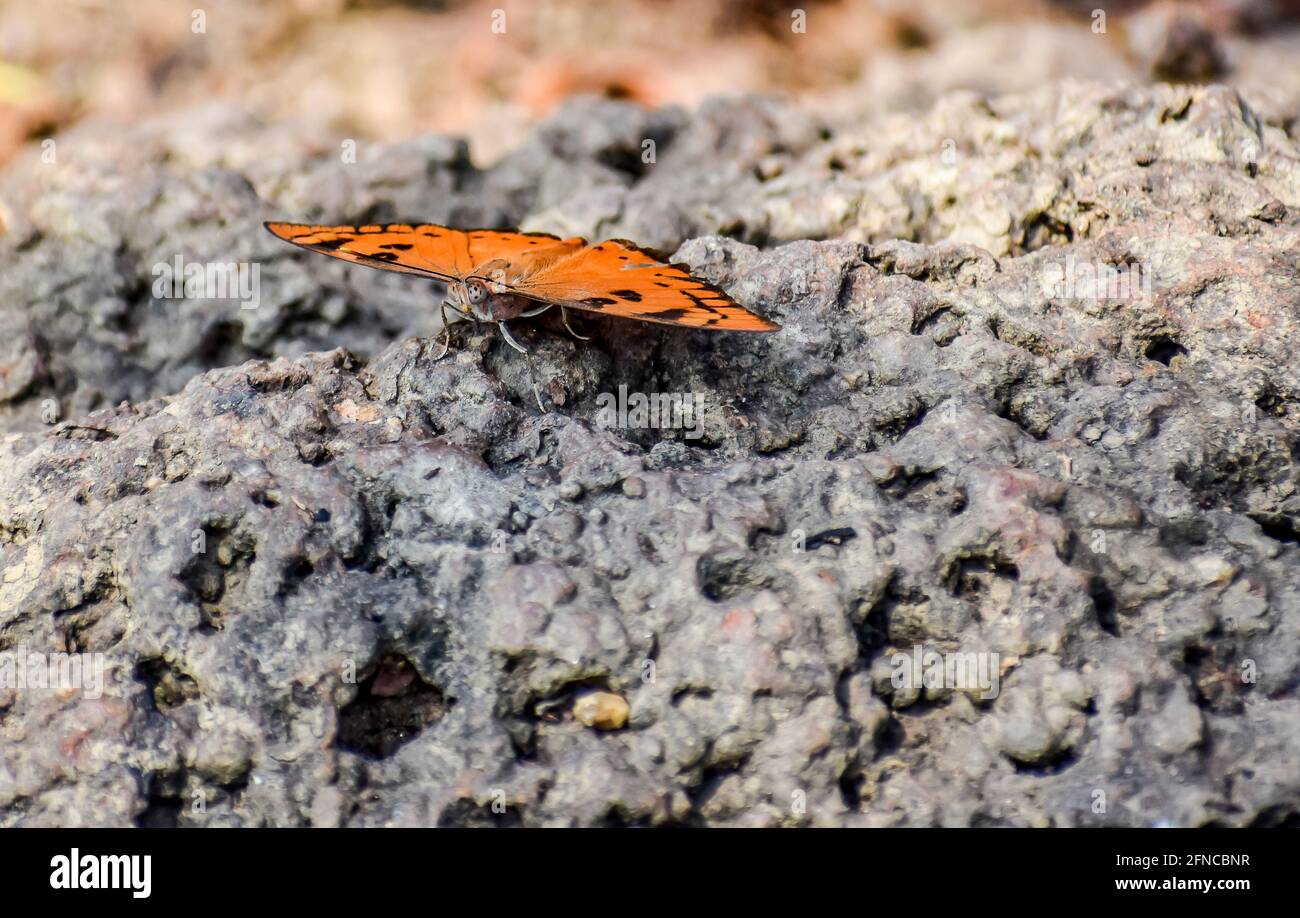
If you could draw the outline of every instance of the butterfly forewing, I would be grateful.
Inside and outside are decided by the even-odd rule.
[[[284,223],[267,223],[265,228],[281,239],[319,253],[381,269],[427,276],[446,281],[459,280],[471,275],[478,266],[493,260],[512,261],[531,252],[565,246],[571,251],[585,244],[583,240],[561,240],[549,234],[485,230],[462,231],[432,224],[337,225],[333,226]]]
[[[657,323],[736,331],[771,331],[780,327],[744,308],[715,286],[693,276],[686,266],[671,264],[625,240],[611,240],[583,248],[568,257],[550,263],[521,279],[513,288],[526,296],[575,308]]]

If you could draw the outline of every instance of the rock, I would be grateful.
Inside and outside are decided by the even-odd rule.
[[[0,825],[1003,825],[1270,825],[1296,818],[1300,666],[1300,378],[1290,344],[1300,336],[1300,156],[1284,96],[1259,100],[1231,89],[1062,81],[1011,94],[943,93],[925,110],[816,113],[760,97],[713,101],[694,114],[591,101],[568,104],[502,163],[482,168],[447,137],[374,148],[345,169],[332,144],[206,108],[116,131],[89,125],[61,138],[59,165],[26,156],[0,175],[6,229],[0,240],[0,743]],[[450,355],[437,361],[435,287],[297,252],[259,230],[270,217],[343,220],[405,217],[629,235],[657,244],[783,328],[771,336],[711,335],[590,316],[576,342],[551,315],[517,326],[527,363],[488,329],[456,328]],[[260,265],[258,304],[155,297],[153,269],[177,256]],[[699,431],[605,427],[598,398],[619,388],[702,397]],[[894,685],[892,659],[966,653],[999,678],[995,691],[937,681]],[[16,684],[19,649],[102,664],[100,691]]]
[[[1223,76],[1226,70],[1224,54],[1211,24],[1211,15],[1190,5],[1154,4],[1130,17],[1126,24],[1128,44],[1136,57],[1150,68],[1157,79],[1180,82],[1207,82]]]

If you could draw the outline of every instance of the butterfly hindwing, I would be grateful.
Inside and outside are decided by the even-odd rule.
[[[687,265],[671,264],[625,240],[610,240],[585,247],[562,259],[556,260],[521,279],[514,289],[532,298],[599,313],[664,324],[732,331],[771,331],[780,327],[735,303],[724,291],[692,275]]]

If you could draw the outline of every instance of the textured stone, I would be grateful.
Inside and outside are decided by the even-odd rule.
[[[713,102],[695,114],[574,102],[495,168],[478,169],[457,142],[433,137],[379,150],[349,166],[325,143],[258,156],[278,134],[211,108],[112,135],[87,126],[60,142],[64,166],[20,160],[0,180],[8,230],[1,239],[0,651],[104,653],[103,693],[0,687],[0,824],[389,825],[445,824],[1272,825],[1299,814],[1299,423],[1300,153],[1289,123],[1223,87],[1130,87],[1069,81],[1014,95],[948,94],[917,114],[823,118],[762,98]],[[578,343],[550,316],[517,326],[529,363],[488,330],[457,327],[450,355],[438,362],[433,286],[294,252],[259,230],[268,217],[343,220],[414,218],[631,235],[658,245],[784,328],[771,336],[713,335],[586,317]],[[261,264],[260,305],[153,298],[150,268],[179,254]],[[703,396],[701,433],[602,428],[598,395],[619,389]],[[990,697],[949,685],[895,684],[893,659],[915,649],[996,655],[1000,690]],[[1069,263],[1149,269],[1150,299],[1064,296],[1044,284]],[[627,699],[624,728],[594,731],[567,714],[594,690]],[[114,171],[125,149],[150,169]],[[658,138],[656,163],[642,162],[640,139]]]

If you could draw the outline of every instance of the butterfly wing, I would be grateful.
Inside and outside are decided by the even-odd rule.
[[[265,228],[279,238],[312,251],[375,268],[423,276],[446,282],[459,280],[471,274],[477,266],[493,260],[512,261],[531,252],[567,246],[569,250],[579,249],[585,240],[560,240],[551,234],[488,230],[458,230],[433,224],[337,225],[331,226],[267,222]]]
[[[589,311],[662,324],[721,330],[763,332],[778,330],[780,326],[753,313],[733,301],[726,292],[692,275],[686,265],[671,264],[625,240],[611,240],[584,247],[562,258],[551,258],[531,271],[527,256],[520,260],[521,274],[510,285],[513,292],[538,300]]]
[[[560,239],[550,234],[492,230],[459,230],[432,224],[316,225],[270,222],[264,226],[279,238],[306,249],[367,266],[450,282],[480,273],[514,293],[533,299],[599,313],[679,326],[755,332],[773,331],[780,327],[735,303],[724,291],[691,275],[688,266],[670,263],[626,240],[611,240],[590,246],[581,238]]]

